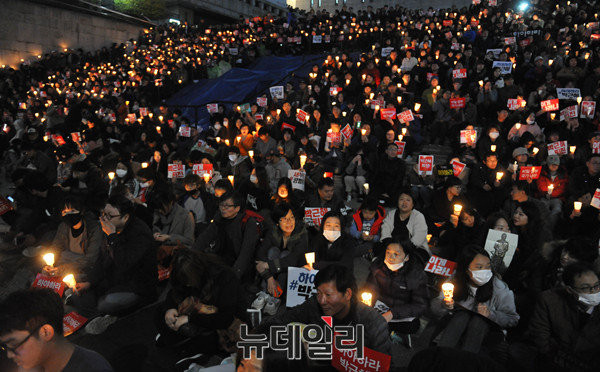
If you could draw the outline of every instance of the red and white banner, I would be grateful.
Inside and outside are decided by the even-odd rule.
[[[137,119],[137,118],[135,113],[132,113],[128,114],[127,118],[129,123],[134,123]]]
[[[371,349],[363,346],[363,358],[358,359],[356,353],[356,349],[346,350],[340,350],[335,347],[335,343],[332,344],[332,366],[339,371],[350,372],[354,371],[369,372],[382,372],[389,371],[391,362],[391,356]]]
[[[467,76],[467,69],[457,69],[453,70],[453,78],[455,79],[459,79],[466,78]]]
[[[548,151],[548,155],[566,155],[567,153],[567,141],[557,141],[559,142],[554,142],[547,145]]]
[[[329,93],[331,96],[335,96],[336,95],[343,90],[342,89],[341,87],[334,86],[336,87],[330,87]]]
[[[519,175],[519,180],[534,180],[539,178],[541,173],[541,166],[524,166],[520,168]]]
[[[218,104],[214,103],[215,104],[207,104],[207,110],[209,114],[216,113],[218,113]]]
[[[148,109],[145,107],[141,107],[140,109],[139,107],[139,112],[140,116],[142,116],[143,117],[148,116]]]
[[[303,169],[293,170],[295,169],[292,169],[288,170],[288,177],[290,180],[292,184],[292,188],[297,190],[304,191],[305,189],[305,183],[306,173]]]
[[[306,122],[308,114],[308,113],[300,109],[297,113],[296,115],[296,119],[300,122],[302,123]]]
[[[419,155],[418,166],[419,172],[420,174],[431,175],[433,174],[433,162],[434,156],[432,155]]]
[[[463,171],[466,166],[466,164],[455,160],[456,161],[451,162],[451,164],[453,168],[453,172],[454,176],[458,177]]]
[[[71,137],[73,141],[74,142],[81,142],[81,136],[80,132],[73,132],[71,133]]]
[[[410,109],[403,112],[402,112],[398,115],[398,119],[399,119],[401,123],[409,123],[410,121],[414,121],[414,117],[412,112]]]
[[[541,102],[541,107],[544,112],[548,112],[555,111],[559,109],[559,99],[549,99],[551,100],[546,100]]]
[[[181,126],[179,132],[182,137],[189,137],[191,136],[191,132],[190,127],[185,126]]]
[[[38,273],[33,283],[32,284],[32,288],[37,288],[50,289],[57,293],[61,298],[66,288],[65,284],[60,277],[52,277],[48,276]]]
[[[395,119],[396,117],[396,108],[392,107],[393,108],[384,108],[380,110],[380,116],[382,120]]]
[[[596,102],[594,101],[582,101],[581,106],[581,113],[580,117],[582,118],[593,119],[595,115],[596,106]]]
[[[185,165],[181,164],[168,164],[168,178],[184,178],[185,174]]]
[[[193,164],[193,168],[192,170],[193,174],[195,174],[201,177],[204,177],[204,174],[209,174],[212,179],[213,169],[213,164]]]
[[[341,132],[327,132],[327,139],[330,143],[335,144],[337,144],[341,142]]]
[[[321,226],[321,222],[323,217],[331,208],[309,207],[305,207],[305,211],[304,222],[309,226],[317,227],[317,228]]]
[[[353,132],[353,131],[349,124],[345,124],[347,125],[341,130],[341,132],[345,139],[349,140],[352,138]]]
[[[560,120],[562,121],[571,118],[577,118],[578,114],[578,107],[577,105],[573,105],[566,108],[560,111]]]
[[[516,44],[516,37],[505,37],[504,40],[504,44],[509,45]]]
[[[449,277],[453,275],[455,271],[457,263],[434,255],[432,255],[424,269],[426,272],[430,272],[434,274]]]
[[[509,110],[516,110],[520,108],[525,106],[526,102],[525,100],[519,98],[517,99],[508,99],[507,102],[507,106]]]
[[[476,143],[477,139],[477,131],[475,130],[461,130],[460,133],[460,143],[470,145]]]
[[[457,109],[464,108],[466,105],[466,98],[450,98],[449,102],[451,110],[452,109]]]
[[[265,97],[258,97],[257,99],[257,103],[259,107],[266,107],[267,105],[267,98]]]
[[[590,205],[595,208],[600,209],[600,189],[596,189],[592,199]]]
[[[406,143],[402,141],[394,141],[398,148],[397,153],[397,157],[401,157],[403,154],[405,150],[405,147]]]
[[[594,140],[592,144],[592,153],[595,154],[600,154],[600,141],[596,141]]]
[[[296,127],[287,123],[283,122],[285,123],[282,123],[281,130],[283,131],[285,129],[291,129],[294,133],[296,128]]]
[[[453,20],[443,20],[443,27],[445,27],[452,26],[453,22]]]
[[[86,323],[88,319],[79,314],[75,312],[70,312],[63,317],[63,335],[66,337],[72,334],[78,330]]]

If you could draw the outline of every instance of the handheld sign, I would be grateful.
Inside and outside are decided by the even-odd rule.
[[[509,266],[512,260],[518,245],[518,235],[492,229],[489,229],[484,248],[489,254],[493,270],[497,273],[503,274]]]
[[[71,137],[73,141],[74,142],[81,142],[81,136],[80,132],[73,132],[71,133]]]
[[[392,107],[393,108],[384,108],[380,110],[380,115],[382,120],[395,119],[396,117],[396,108]]]
[[[432,155],[419,155],[418,165],[419,171],[420,174],[431,175],[433,174],[433,162],[434,156]]]
[[[363,346],[363,357],[358,359],[356,348],[351,349],[339,350],[336,346],[334,341],[332,348],[332,365],[336,370],[349,372],[353,371],[374,372],[380,372],[389,371],[391,362],[391,356],[371,349],[367,347]],[[347,343],[352,342],[349,340],[342,340]]]
[[[403,154],[405,150],[405,147],[406,143],[402,141],[394,141],[398,148],[397,152],[397,156],[398,158],[402,157]]]
[[[88,319],[79,314],[75,312],[70,312],[63,317],[63,335],[66,337],[72,334],[78,330],[86,323]]]
[[[305,181],[306,173],[304,170],[300,169],[301,170],[295,170],[291,169],[289,170],[288,171],[288,177],[291,181],[293,190],[294,189],[298,189],[296,190],[304,191],[305,189]]]
[[[593,119],[595,115],[596,106],[596,102],[594,101],[582,101],[581,106],[581,113],[580,117],[582,118]]]
[[[300,109],[297,113],[296,116],[297,121],[301,122],[299,123],[304,123],[307,119],[308,113]]]
[[[258,97],[257,99],[257,103],[259,107],[266,107],[267,105],[267,98],[265,97]]]
[[[577,118],[578,114],[578,107],[577,105],[573,105],[566,108],[560,111],[560,120],[562,121],[571,118]]]
[[[314,285],[314,278],[318,270],[313,270],[309,271],[303,268],[293,267],[288,267],[288,275],[287,290],[286,307],[293,307],[304,302],[314,293],[316,293],[316,289]]]
[[[520,108],[525,106],[525,102],[523,99],[517,98],[519,99],[508,99],[507,102],[507,106],[509,110],[516,110]]]
[[[353,132],[353,131],[349,124],[346,124],[346,125],[342,130],[341,132],[345,139],[349,140],[352,138]]]
[[[216,113],[218,113],[218,104],[214,103],[216,104],[207,104],[207,110],[209,114]]]
[[[559,142],[554,142],[547,145],[548,151],[548,155],[566,155],[567,153],[567,141],[557,141]]]
[[[434,255],[432,255],[429,260],[424,270],[431,273],[448,277],[454,275],[457,263]]]
[[[498,67],[500,70],[502,75],[506,75],[511,73],[512,69],[512,62],[508,61],[494,61],[492,66],[494,69]]]
[[[558,99],[566,99],[575,100],[579,97],[581,97],[580,89],[578,88],[556,88],[557,94]]]
[[[450,98],[449,105],[450,103],[450,109],[457,109],[464,108],[466,105],[466,98],[462,98],[458,97],[460,98]]]
[[[398,119],[399,119],[401,123],[409,123],[410,121],[414,121],[414,117],[412,112],[410,109],[403,112],[402,112],[398,115]]]
[[[520,168],[519,175],[519,180],[534,180],[539,178],[541,173],[541,166],[525,166]]]
[[[193,167],[192,172],[202,178],[204,177],[204,174],[208,174],[211,178],[212,177],[213,171],[213,164],[193,164]]]
[[[269,88],[272,98],[280,99],[284,99],[284,87],[282,86],[274,86]]]
[[[181,136],[184,137],[190,137],[191,135],[191,131],[190,127],[185,126],[181,126],[179,131]]]
[[[460,133],[460,143],[463,144],[470,144],[468,145],[475,143],[477,140],[477,131],[475,130],[461,130]]]
[[[65,284],[60,277],[52,277],[48,276],[38,273],[32,285],[32,288],[37,288],[50,289],[57,293],[61,298],[66,288]]]
[[[541,107],[544,112],[557,111],[559,108],[559,99],[549,99],[551,100],[546,100],[541,102]]]
[[[459,79],[466,78],[467,76],[467,70],[465,69],[456,69],[454,70],[453,71],[453,78],[455,79]]]
[[[330,210],[330,208],[310,207],[305,207],[305,212],[304,221],[306,225],[314,227],[320,227],[322,221],[322,217]]]
[[[455,160],[456,161],[451,162],[451,164],[453,168],[453,172],[454,176],[458,177],[463,171],[466,166],[466,164]]]
[[[600,189],[596,189],[590,204],[593,207],[597,209],[600,209]]]
[[[335,144],[337,144],[341,142],[341,133],[339,132],[327,132],[327,139],[330,143]]]
[[[181,164],[168,164],[168,178],[184,178],[185,176],[185,165]]]

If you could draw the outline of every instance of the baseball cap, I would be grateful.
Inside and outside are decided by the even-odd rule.
[[[513,158],[517,158],[515,157],[522,155],[527,155],[528,153],[527,149],[523,147],[519,147],[514,149],[512,154]]]
[[[550,165],[560,165],[560,160],[559,156],[555,155],[549,155],[547,158],[547,164]]]

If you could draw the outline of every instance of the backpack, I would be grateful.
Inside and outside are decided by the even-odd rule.
[[[257,230],[259,238],[259,242],[263,242],[264,234],[266,230],[265,225],[265,221],[264,217],[257,213],[251,210],[245,208],[244,215],[241,222],[242,224],[242,230],[245,231],[246,225],[246,224],[251,217],[255,218],[257,222]]]

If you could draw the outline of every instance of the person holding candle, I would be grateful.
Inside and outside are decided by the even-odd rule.
[[[254,138],[250,132],[250,126],[244,123],[239,128],[240,132],[238,136],[235,140],[234,145],[238,147],[241,156],[247,156],[249,155],[248,151],[252,149],[254,144]]]
[[[570,197],[570,204],[575,201],[581,202],[588,207],[596,189],[600,187],[600,154],[590,154],[586,160],[585,165],[575,168],[571,173],[569,178],[568,189]]]
[[[560,164],[560,158],[556,155],[551,155],[547,158],[545,166],[543,166],[539,179],[536,181],[538,198],[547,205],[547,208],[551,211],[549,226],[555,226],[556,222],[560,217],[562,213],[562,207],[568,186],[568,173]]]
[[[501,137],[501,130],[496,124],[492,124],[486,129],[487,135],[482,135],[477,144],[477,153],[480,159],[483,161],[488,153],[492,152],[498,155],[497,156],[498,160],[503,161],[506,159],[508,147],[504,138]],[[496,146],[494,151],[492,151],[492,146]]]
[[[368,192],[364,187],[364,185],[367,181],[368,171],[370,167],[368,158],[362,149],[360,149],[348,164],[345,170],[344,181],[345,189],[348,201],[360,195],[360,198],[364,197]]]
[[[426,211],[426,215],[431,232],[435,231],[438,236],[440,228],[442,231],[445,227],[437,228],[436,223],[441,224],[449,221],[450,216],[453,212],[453,206],[456,204],[464,205],[466,202],[466,198],[462,197],[463,185],[460,179],[454,176],[448,176],[445,181],[443,186],[434,192],[431,205]]]
[[[297,194],[301,194],[301,191],[297,190],[292,187],[292,183],[289,177],[283,177],[278,180],[277,186],[277,190],[275,194],[271,197],[271,204],[272,206],[276,205],[280,203],[286,203],[290,204],[296,213],[301,214],[300,212],[303,212],[302,197]]]
[[[419,255],[414,252],[414,247],[410,241],[398,242],[391,239],[385,242],[385,259],[378,258],[371,265],[364,289],[373,294],[373,304],[379,301],[385,304],[390,309],[382,315],[388,325],[389,331],[394,333],[391,340],[399,340],[398,334],[409,334],[416,333],[420,326],[419,316],[423,315],[428,308],[429,303],[427,289],[427,278],[422,268],[424,264],[421,260]]]
[[[233,175],[235,180],[246,179],[251,172],[252,168],[252,162],[247,154],[245,155],[241,155],[238,146],[230,146],[226,149],[228,156],[227,154],[228,161],[223,164],[220,170],[223,177]]]
[[[264,158],[273,151],[277,151],[277,141],[271,137],[268,127],[261,127],[258,131],[259,140],[255,142],[255,156],[259,158],[259,159]]]
[[[323,216],[319,232],[321,233],[311,241],[311,247],[314,247],[316,253],[315,258],[314,269],[319,270],[333,264],[340,264],[345,266],[352,270],[356,246],[354,241],[346,232],[342,215],[336,211],[329,211]]]
[[[458,214],[454,213],[450,215],[450,222],[446,228],[442,231],[438,240],[437,247],[439,256],[450,260],[455,261],[463,247],[471,243],[479,241],[488,230],[484,231],[484,221],[478,211],[470,206],[467,206],[462,208]]]
[[[19,366],[19,370],[67,371],[113,372],[113,369],[106,359],[97,352],[76,345],[68,341],[63,334],[63,325],[64,309],[63,304],[59,296],[49,289],[30,289],[13,292],[0,303],[0,349]]]
[[[266,158],[268,162],[265,168],[267,172],[269,180],[269,184],[272,191],[276,192],[277,188],[277,184],[281,177],[287,177],[288,172],[291,168],[290,164],[287,161],[280,153],[279,151],[275,150],[267,154]]]
[[[504,282],[494,275],[488,253],[478,245],[469,245],[464,248],[457,261],[456,274],[452,281],[454,285],[454,296],[452,300],[445,300],[442,293],[432,301],[432,310],[437,314],[443,317],[441,321],[442,334],[437,346],[458,348],[478,354],[483,346],[492,352],[504,337],[502,331],[517,325],[520,317],[515,308],[514,294]]]
[[[498,164],[498,155],[494,152],[488,151],[484,156],[482,164],[474,166],[470,174],[468,186],[468,194],[473,205],[484,217],[501,207],[508,193],[507,186],[509,177],[506,175],[507,171]],[[502,172],[506,174],[498,180],[497,173]]]
[[[264,165],[255,163],[254,168],[253,168],[248,180],[241,180],[240,193],[246,195],[246,208],[260,213],[261,215],[266,216],[271,205],[270,198],[271,191],[269,186],[267,173]]]

